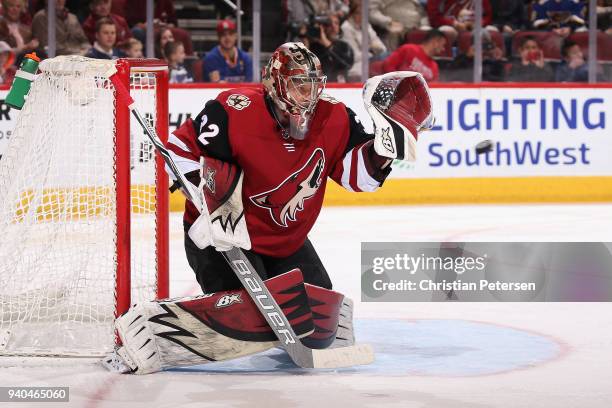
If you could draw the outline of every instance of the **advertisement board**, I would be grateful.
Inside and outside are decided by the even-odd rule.
[[[612,86],[564,86],[554,87],[545,84],[526,87],[514,87],[504,84],[497,86],[435,86],[431,88],[436,124],[432,130],[420,133],[416,162],[395,162],[385,193],[372,201],[371,197],[348,198],[338,189],[332,187],[329,202],[345,204],[376,203],[494,201],[531,201],[530,197],[542,196],[542,184],[560,201],[609,201],[612,171],[611,114]],[[207,100],[215,98],[226,86],[197,85],[171,87],[169,97],[169,121],[171,132],[189,117],[197,115]],[[368,131],[372,131],[372,124],[364,108],[359,85],[332,85],[325,91],[354,110]],[[0,91],[0,155],[10,139],[18,114],[4,103],[7,90]],[[476,154],[475,146],[485,139],[493,142],[492,152]],[[340,196],[340,202],[335,202],[334,193]],[[407,194],[406,188],[419,191]],[[445,198],[439,195],[452,194]]]

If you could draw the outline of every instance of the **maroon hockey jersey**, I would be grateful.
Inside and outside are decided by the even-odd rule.
[[[208,102],[202,112],[193,120],[189,119],[170,136],[167,147],[182,172],[192,179],[199,171],[199,157],[203,155],[234,163],[241,167],[244,173],[242,196],[244,211],[253,251],[262,254],[277,257],[289,256],[302,246],[321,210],[328,176],[350,191],[374,191],[380,186],[390,171],[377,169],[371,163],[369,151],[374,136],[366,133],[353,112],[343,104],[324,94],[318,103],[306,138],[302,141],[283,137],[282,130],[272,114],[272,101],[264,95],[263,87],[233,89],[221,92],[216,99]],[[184,220],[188,227],[198,216],[198,210],[187,201]]]

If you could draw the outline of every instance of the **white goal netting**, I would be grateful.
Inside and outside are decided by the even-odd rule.
[[[113,323],[116,305],[117,242],[116,167],[118,160],[129,160],[131,181],[131,256],[132,302],[155,298],[157,277],[156,230],[156,173],[153,147],[137,124],[132,121],[130,132],[130,157],[117,157],[115,145],[116,127],[125,125],[116,122],[114,90],[105,74],[114,62],[76,57],[59,57],[41,62],[41,73],[34,82],[6,152],[0,160],[0,355],[100,355],[111,349],[114,343]],[[156,75],[149,72],[135,72],[130,75],[131,92],[141,112],[153,122],[156,117]]]

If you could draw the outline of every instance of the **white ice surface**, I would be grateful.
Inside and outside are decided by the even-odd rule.
[[[34,406],[133,407],[317,407],[510,407],[612,407],[612,303],[360,303],[360,242],[370,241],[612,241],[612,205],[565,205],[493,206],[476,206],[324,208],[311,237],[334,282],[334,287],[356,300],[357,336],[373,344],[380,357],[374,366],[337,371],[311,372],[294,369],[280,350],[244,360],[244,366],[227,364],[141,376],[116,375],[106,372],[91,360],[0,359],[0,386],[70,386],[70,403],[48,403]],[[174,213],[171,224],[171,296],[182,296],[199,292],[183,254],[180,216]],[[22,403],[5,405],[23,407],[30,405]]]

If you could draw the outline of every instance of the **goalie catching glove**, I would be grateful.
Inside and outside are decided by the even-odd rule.
[[[434,120],[432,112],[432,105],[428,86],[420,73],[408,71],[397,71],[373,77],[366,82],[363,89],[364,105],[374,124],[375,134],[374,149],[378,155],[392,159],[412,161],[416,160],[416,145],[419,131],[433,128]]]
[[[234,247],[239,247],[247,250],[251,248],[251,243],[247,228],[242,200],[242,191],[243,173],[239,166],[209,157],[201,157],[200,181],[199,190],[202,195],[202,202],[205,202],[208,209],[204,208],[200,209],[200,215],[189,229],[188,235],[200,250],[212,245],[219,251],[226,251]]]

